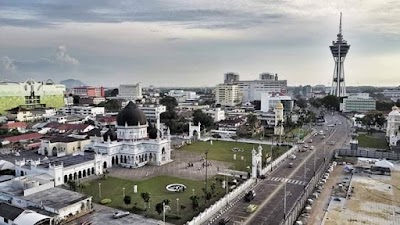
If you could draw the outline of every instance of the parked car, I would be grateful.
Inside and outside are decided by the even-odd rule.
[[[296,155],[292,154],[288,157],[293,160],[296,159]]]
[[[289,163],[288,167],[291,168],[293,168],[293,163]]]
[[[308,148],[308,145],[306,144],[302,147],[307,148]]]
[[[114,218],[116,219],[124,217],[129,215],[129,212],[127,211],[117,211],[119,212],[114,212],[113,217]]]
[[[314,150],[314,146],[310,146],[310,150]]]
[[[224,217],[226,218],[222,218],[220,219],[218,224],[221,225],[225,225],[229,223],[231,219],[230,217]]]
[[[314,141],[311,139],[309,139],[308,142],[311,143]]]
[[[334,141],[330,141],[329,144],[331,145],[335,145],[335,142]]]
[[[248,213],[253,213],[258,207],[258,205],[254,204],[250,204],[250,205],[246,207],[245,211]]]

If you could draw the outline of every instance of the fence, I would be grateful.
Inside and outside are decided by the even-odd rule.
[[[374,158],[379,158],[393,160],[400,160],[400,153],[387,152],[375,151],[371,151],[359,149],[360,150],[342,149],[337,149],[339,150],[335,150],[335,154],[336,154],[339,156],[355,157]]]
[[[308,184],[305,188],[303,193],[298,199],[296,204],[290,209],[286,215],[286,219],[281,222],[280,225],[293,225],[304,208],[308,198],[309,198],[314,191],[315,187],[316,187],[319,180],[325,172],[329,166],[330,162],[333,157],[334,153],[333,152],[329,155],[328,155],[327,159],[319,168]]]
[[[195,225],[204,223],[208,220],[217,212],[223,210],[227,210],[233,205],[232,202],[234,200],[240,195],[244,195],[247,189],[248,189],[255,183],[255,179],[249,179],[236,188],[225,196],[216,202],[204,211],[190,221],[187,222],[186,225]]]

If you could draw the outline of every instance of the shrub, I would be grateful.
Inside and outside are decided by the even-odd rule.
[[[100,202],[100,204],[104,204],[103,205],[111,203],[113,201],[110,199],[102,199]]]
[[[82,183],[81,185],[80,183],[80,188],[86,188],[90,186],[90,183]]]
[[[173,219],[177,220],[181,219],[181,216],[174,214],[166,214],[166,218],[171,219]]]

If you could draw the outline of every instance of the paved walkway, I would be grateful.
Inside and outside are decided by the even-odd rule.
[[[193,153],[189,153],[184,151],[178,150],[173,150],[171,154],[173,161],[165,165],[161,166],[155,166],[147,165],[141,168],[135,169],[131,169],[119,167],[108,168],[109,174],[111,176],[123,178],[128,179],[133,179],[137,180],[146,179],[157,176],[164,175],[172,176],[195,180],[204,179],[206,171],[206,167],[203,167],[203,161],[205,164],[205,160],[203,159],[204,155]],[[222,162],[220,161],[208,160],[209,165],[207,169],[207,173],[209,177],[215,176],[218,172],[227,169],[230,165],[230,163]],[[188,163],[193,163],[193,167],[188,167]]]
[[[313,205],[312,208],[313,209],[307,222],[307,224],[313,224],[317,225],[321,224],[324,218],[325,214],[326,211],[329,205],[333,190],[331,187],[334,186],[341,180],[343,171],[343,166],[337,165],[334,169],[326,183],[324,184],[324,188],[319,196],[317,200],[315,200]]]

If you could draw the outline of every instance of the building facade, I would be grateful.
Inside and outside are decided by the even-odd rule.
[[[390,99],[395,102],[399,100],[400,98],[400,86],[396,88],[392,88],[386,89],[383,91],[383,95],[387,98],[391,98]]]
[[[49,80],[45,82],[37,82],[33,80],[29,80],[21,83],[7,82],[0,82],[0,113],[3,114],[7,110],[17,107],[21,107],[29,109],[36,108],[58,108],[64,106],[64,98],[65,86],[61,84],[56,84]]]
[[[75,95],[83,97],[105,97],[105,91],[103,87],[81,86],[83,87],[73,87],[71,91],[73,95]]]
[[[215,94],[216,104],[220,104],[222,106],[235,106],[241,103],[241,95],[239,91],[239,87],[238,85],[230,84],[218,84],[215,90]]]
[[[58,110],[59,113],[65,115],[74,115],[89,116],[104,115],[105,111],[105,108],[103,107],[82,106],[81,106],[70,106],[66,107],[63,107]]]
[[[207,115],[212,117],[214,121],[214,122],[218,122],[222,120],[225,120],[225,111],[220,108],[215,108],[211,109],[205,109],[201,110]]]
[[[117,97],[122,99],[135,101],[136,100],[141,99],[143,98],[142,91],[141,83],[136,83],[138,84],[130,84],[120,85],[118,89],[119,93]]]
[[[173,97],[179,102],[194,101],[198,100],[200,97],[197,93],[192,91],[176,90],[171,90],[168,92],[168,96]]]
[[[284,112],[287,113],[292,112],[293,110],[294,104],[294,100],[290,97],[292,96],[280,95],[272,95],[268,93],[261,93],[261,111],[264,112],[273,111],[275,106],[279,103],[279,102],[283,104],[284,108]]]
[[[257,100],[261,100],[262,93],[276,94],[280,93],[285,95],[287,92],[287,80],[278,80],[278,75],[271,76],[271,74],[261,74],[260,77],[264,79],[260,80],[238,81],[233,83],[239,86],[239,92],[241,93],[243,102],[251,102]]]
[[[238,74],[231,72],[227,72],[229,73],[225,73],[224,76],[224,84],[231,84],[235,82],[237,82],[241,79],[240,78],[239,74]]]
[[[353,96],[351,95],[348,97],[343,99],[342,107],[342,111],[345,112],[359,112],[361,113],[376,110],[376,101],[372,98],[370,98],[368,93],[361,93]]]
[[[392,106],[392,110],[388,115],[387,120],[387,124],[386,137],[388,141],[389,145],[393,150],[393,148],[397,150],[400,149],[400,112],[398,107],[394,106],[393,108]]]

